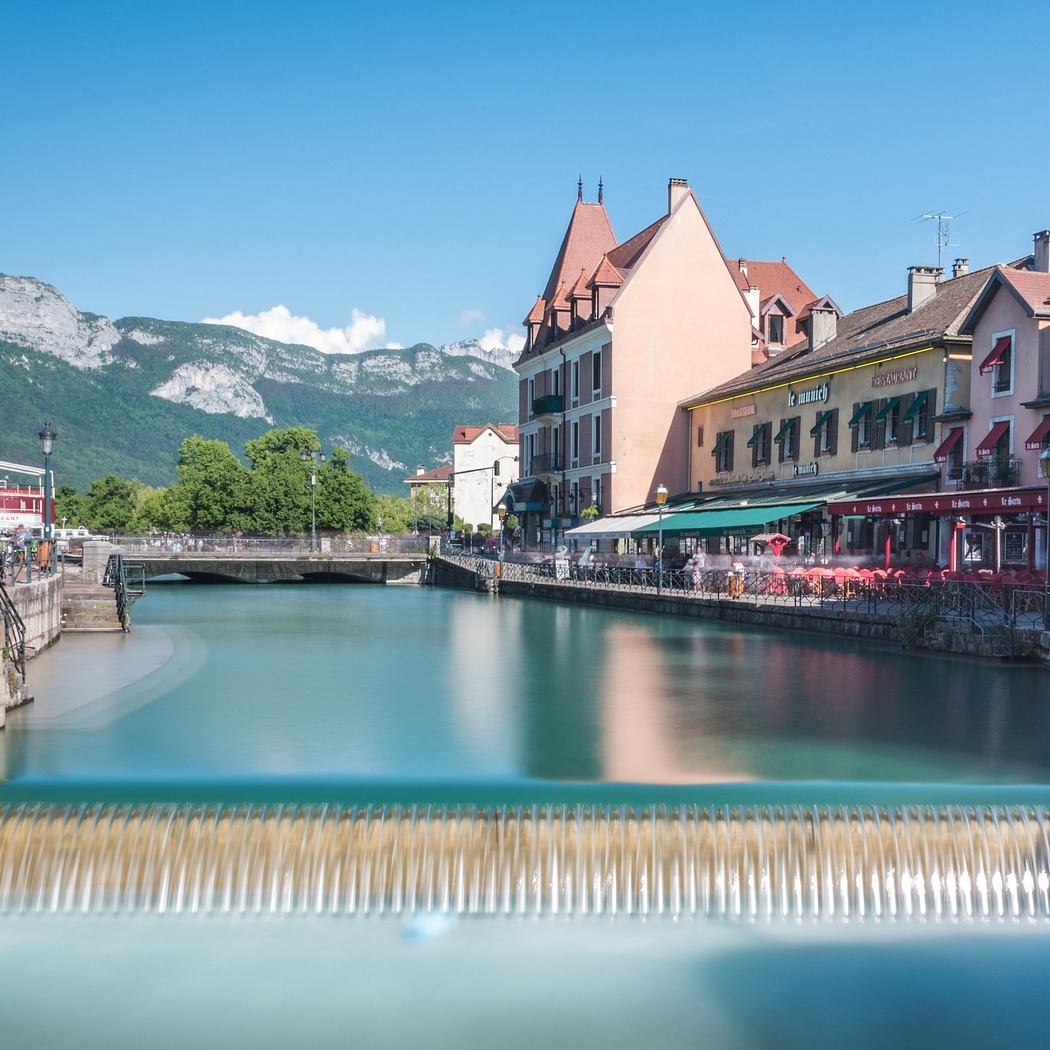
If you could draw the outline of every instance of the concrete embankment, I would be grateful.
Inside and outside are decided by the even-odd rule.
[[[15,609],[25,626],[25,645],[27,659],[32,658],[56,642],[61,632],[61,603],[62,581],[60,576],[47,576],[28,583],[12,583],[5,589]],[[3,664],[3,684],[0,688],[0,728],[6,721],[6,710],[32,700],[31,691],[22,677],[16,664],[5,650]]]
[[[903,638],[899,611],[875,612],[864,605],[834,602],[800,606],[782,601],[765,601],[754,596],[735,598],[668,592],[659,595],[652,589],[603,587],[583,582],[519,578],[486,563],[481,571],[437,556],[431,560],[426,582],[434,585],[637,612],[687,617],[768,629],[808,632],[902,646]],[[935,625],[910,643],[919,649],[982,657],[1025,656],[1044,660],[1049,668],[1046,631],[1015,632],[1019,637],[1003,640],[1009,631],[974,631],[962,626],[955,630]],[[1006,643],[1016,645],[1014,653],[1003,651]]]

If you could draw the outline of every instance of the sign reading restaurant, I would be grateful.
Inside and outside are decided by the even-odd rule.
[[[904,513],[921,513],[943,516],[957,514],[988,515],[1003,511],[1019,512],[1045,509],[1047,501],[1046,490],[1041,488],[1033,490],[1017,490],[1006,492],[986,492],[961,494],[939,493],[904,497],[900,496],[869,500],[859,500],[827,503],[827,511],[830,515],[861,516],[894,516]]]
[[[917,366],[912,366],[911,368],[892,371],[874,375],[872,378],[872,387],[877,388],[911,381],[917,378],[918,372]]]

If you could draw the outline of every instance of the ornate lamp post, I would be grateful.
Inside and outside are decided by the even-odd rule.
[[[507,508],[504,502],[501,501],[497,506],[497,510],[500,526],[499,549],[499,557],[502,562],[504,550],[504,523],[507,513]]]
[[[661,482],[655,492],[655,497],[658,508],[658,559],[657,586],[658,594],[662,593],[663,567],[663,553],[662,530],[663,510],[669,492]]]
[[[53,451],[57,433],[49,422],[45,422],[44,426],[38,435],[44,459],[44,476],[43,497],[44,501],[42,518],[43,532],[43,540],[48,543],[47,552],[47,568],[50,569],[54,563],[53,556],[51,499],[52,495],[50,457]]]
[[[326,461],[325,453],[314,450],[302,450],[300,457],[304,463],[309,462],[310,466],[311,517],[311,531],[310,552],[314,553],[316,549],[316,472],[314,463],[318,462],[322,463]]]
[[[1044,568],[1045,581],[1044,590],[1044,627],[1050,631],[1050,444],[1042,449],[1039,459],[1039,467],[1041,476],[1047,481],[1047,506],[1045,510],[1045,516],[1047,520],[1047,533],[1045,545],[1046,551],[1046,564]]]

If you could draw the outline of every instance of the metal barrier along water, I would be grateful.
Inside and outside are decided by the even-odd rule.
[[[397,915],[423,913],[488,916],[668,916],[768,922],[865,920],[908,922],[1040,921],[1050,918],[1050,848],[1047,809],[1019,807],[904,807],[894,810],[847,807],[550,806],[526,808],[204,804],[32,804],[0,807],[0,910],[9,914],[92,914]]]

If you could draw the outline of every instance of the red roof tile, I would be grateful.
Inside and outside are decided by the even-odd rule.
[[[555,302],[559,290],[568,284],[581,269],[591,274],[604,255],[616,246],[616,239],[604,205],[577,201],[559,252],[542,297],[548,303]]]
[[[1043,272],[1001,268],[997,271],[1013,289],[1018,298],[1026,305],[1031,316],[1050,317],[1050,273]]]
[[[471,444],[483,433],[487,430],[492,430],[506,442],[511,443],[516,443],[519,437],[517,425],[506,423],[500,424],[487,424],[483,426],[456,426],[453,436],[453,444]]]
[[[451,466],[443,466],[422,473],[413,475],[405,479],[406,483],[411,484],[426,484],[443,483],[447,484],[452,469]]]

